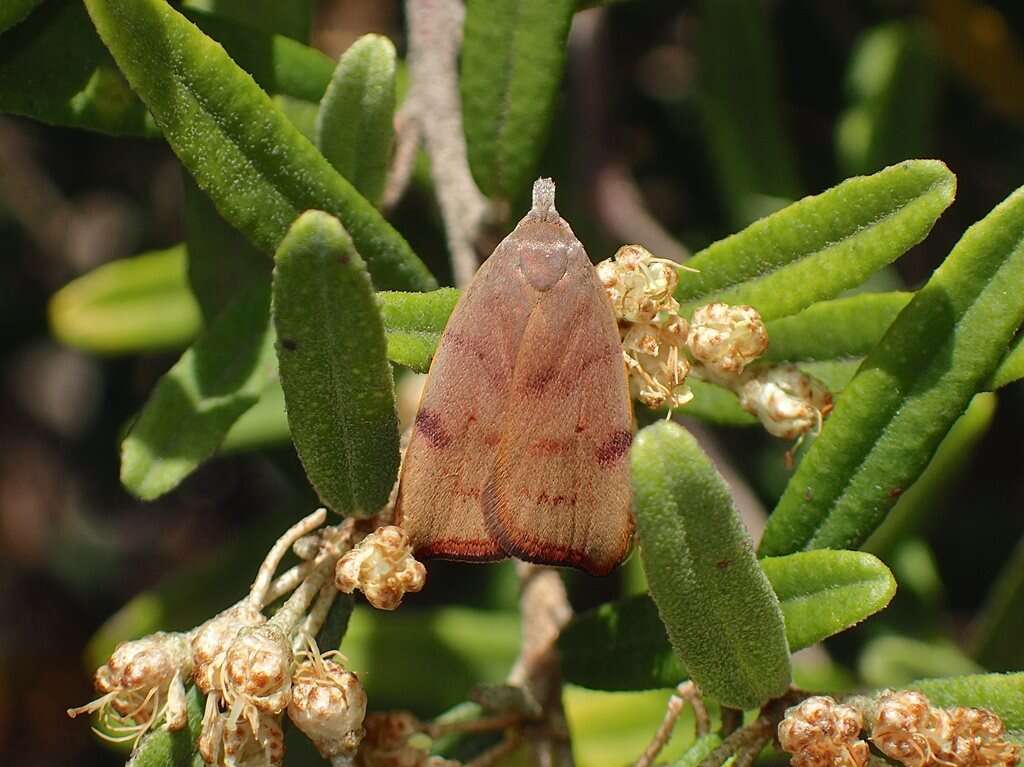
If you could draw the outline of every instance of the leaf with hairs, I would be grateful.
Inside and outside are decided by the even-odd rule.
[[[533,174],[545,141],[563,71],[569,26],[576,6],[575,0],[469,0],[466,9],[460,78],[464,124],[469,161],[474,176],[482,191],[490,197],[510,200],[524,192]]]
[[[387,501],[398,473],[399,439],[391,370],[387,360],[384,328],[366,267],[341,224],[334,217],[319,211],[307,211],[295,222],[275,255],[273,286],[273,313],[281,381],[292,438],[309,480],[324,503],[338,513],[366,516],[376,513]]]
[[[702,250],[687,263],[700,272],[682,274],[676,296],[689,314],[698,306],[714,301],[755,306],[766,321],[788,316],[864,282],[871,274],[893,261],[926,236],[941,213],[949,206],[955,195],[955,177],[943,163],[932,160],[911,160],[885,169],[873,175],[851,178],[823,193],[803,199]]]
[[[809,646],[853,626],[886,606],[895,592],[895,580],[885,565],[873,556],[860,552],[820,550],[761,560],[761,565],[781,606],[789,648],[793,651]],[[563,632],[559,640],[565,678],[575,684],[605,690],[649,689],[675,686],[686,677],[673,651],[653,601],[645,594],[606,604],[577,616]]]
[[[437,284],[400,235],[330,165],[311,143],[275,108],[269,96],[219,46],[163,0],[85,0],[95,26],[131,85],[149,108],[169,144],[227,222],[245,234],[262,252],[273,252],[297,216],[306,209],[323,209],[342,220],[379,288],[431,289]]]
[[[751,541],[737,513],[727,486],[691,435],[678,425],[664,420],[639,431],[630,454],[634,493],[634,505],[641,556],[651,593],[678,656],[703,693],[730,707],[753,708],[784,692],[792,679],[782,608],[755,556]]]
[[[289,37],[304,43],[308,41],[311,31],[314,0],[186,0],[184,6],[229,19],[252,28]]]
[[[186,698],[188,724],[186,728],[173,733],[161,727],[144,736],[128,761],[125,767],[200,767],[204,763],[198,752],[198,739],[201,733],[205,699],[194,685],[188,691]]]
[[[444,288],[423,294],[392,292],[378,292],[380,310],[388,338],[388,357],[393,361],[420,372],[427,371],[449,317],[459,298],[459,291],[451,288]]]
[[[875,529],[905,490],[919,477],[949,429],[997,368],[1024,317],[1024,295],[1016,288],[1024,282],[1024,187],[995,208],[985,219],[968,229],[952,252],[898,317],[879,344],[869,353],[852,382],[837,399],[835,409],[796,470],[766,527],[760,549],[762,555],[779,555],[803,549],[859,547]]]
[[[362,195],[375,204],[380,200],[389,166],[394,135],[395,85],[396,54],[394,46],[389,39],[381,35],[369,34],[360,38],[341,56],[330,84],[322,99],[316,123],[317,146],[328,160]]]
[[[1007,729],[1020,734],[1024,729],[1024,672],[1003,674],[980,674],[948,678],[916,680],[910,687],[925,693],[933,705],[944,707],[960,706],[989,709],[1001,717]]]

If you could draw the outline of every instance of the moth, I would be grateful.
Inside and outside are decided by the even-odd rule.
[[[509,556],[536,563],[575,567],[596,575],[607,574],[623,560],[630,548],[633,530],[628,454],[632,439],[632,411],[616,319],[610,302],[583,247],[554,205],[554,183],[542,178],[534,184],[532,209],[484,262],[452,313],[434,357],[404,458],[396,504],[396,522],[408,532],[417,557],[487,562]]]

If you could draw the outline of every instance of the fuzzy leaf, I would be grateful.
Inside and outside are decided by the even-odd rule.
[[[887,605],[895,590],[895,581],[886,566],[871,555],[859,552],[822,550],[760,560],[761,565],[780,603],[790,649],[795,652],[853,626]],[[568,682],[598,689],[615,690],[673,687],[686,677],[673,651],[654,604],[646,594],[603,605],[578,616],[563,632],[559,640],[564,674]]]
[[[274,380],[264,389],[257,402],[232,425],[218,451],[222,454],[242,452],[278,445],[284,445],[290,441],[290,432],[286,414],[284,396],[279,381]]]
[[[1003,674],[980,674],[946,678],[917,680],[910,687],[925,693],[933,705],[943,707],[963,706],[985,708],[991,710],[1002,718],[1007,730],[1024,732],[1024,672]]]
[[[274,251],[295,218],[305,209],[324,209],[341,220],[365,259],[378,288],[431,289],[436,283],[402,237],[329,164],[311,143],[275,108],[270,98],[230,59],[224,50],[163,0],[85,0],[98,31],[131,84],[148,107],[175,153],[215,204],[220,214],[264,252]]]
[[[386,356],[386,341],[371,282],[359,253],[337,219],[318,211],[307,211],[295,222],[275,255],[273,302],[280,376],[293,440],[310,482],[326,505],[340,513],[367,516],[378,511],[387,501],[396,478],[399,459],[399,438],[391,372]]]
[[[744,226],[763,215],[780,201],[792,200],[801,195],[793,149],[786,136],[779,106],[782,102],[779,92],[770,25],[764,5],[757,0],[704,0],[700,5],[697,94],[702,125],[721,189],[721,194],[735,226]]]
[[[675,423],[663,421],[639,431],[631,452],[637,528],[643,564],[652,596],[680,659],[705,694],[735,708],[753,708],[782,693],[790,682],[789,654],[781,607],[755,557],[750,538],[739,518],[727,486],[691,435]]]
[[[754,223],[742,231],[716,243],[695,255],[687,264],[701,271],[681,274],[677,298],[683,303],[683,313],[691,313],[695,307],[713,301],[754,305],[767,321],[787,316],[864,282],[871,274],[897,258],[927,235],[935,221],[953,200],[956,179],[943,163],[931,160],[912,160],[893,166],[871,176],[852,178],[817,196],[808,197]]]
[[[205,699],[194,685],[188,691],[186,700],[187,706],[188,724],[185,729],[173,733],[162,728],[152,731],[141,740],[138,748],[127,762],[125,767],[197,767],[204,762],[199,755],[197,742],[201,731]]]
[[[269,320],[269,286],[258,281],[245,289],[216,319],[209,328],[160,380],[138,418],[123,441],[121,451],[121,481],[128,490],[144,500],[152,500],[174,488],[202,462],[214,453],[235,421],[254,404],[274,374],[272,337]]]
[[[286,36],[302,42],[308,42],[312,23],[312,0],[223,0],[185,0],[184,5],[190,8],[201,10],[217,16],[221,16],[253,28]]]
[[[423,294],[392,292],[380,292],[378,296],[381,314],[388,337],[388,357],[393,361],[420,372],[427,371],[449,317],[459,299],[459,291],[449,288],[441,289]]]
[[[1024,378],[1024,336],[1020,334],[994,374],[987,388],[994,390]]]
[[[473,174],[482,191],[489,196],[508,200],[524,192],[542,151],[562,75],[569,28],[576,0],[468,0],[464,28],[460,78],[464,125],[469,159]]]
[[[0,34],[14,26],[26,18],[42,0],[7,0],[0,8]]]
[[[338,172],[348,180],[365,198],[376,204],[380,200],[388,170],[394,136],[395,84],[396,49],[389,39],[380,35],[370,34],[360,38],[341,56],[331,82],[322,99],[316,123],[317,146]]]
[[[4,45],[0,47],[0,111],[18,114],[49,123],[123,135],[159,136],[159,131],[146,109],[124,79],[94,29],[82,4],[76,0],[48,0],[44,7],[17,30],[5,35]],[[330,59],[316,50],[280,36],[270,36],[229,21],[190,10],[189,18],[224,46],[230,56],[268,92],[317,103],[330,80],[333,65]],[[61,50],[62,56],[54,57],[52,51]]]
[[[837,399],[836,407],[790,481],[763,534],[761,554],[778,555],[802,549],[859,547],[879,524],[902,492],[921,474],[950,427],[992,375],[1024,317],[1024,298],[1018,288],[1024,281],[1024,192],[1021,188],[965,233],[953,251],[899,316],[878,346],[868,355],[852,382]]]
[[[196,335],[200,323],[198,306],[186,285],[184,247],[178,246],[166,250],[152,252],[106,264],[73,281],[52,296],[48,308],[51,331],[58,340],[68,345],[95,353],[108,354],[178,348],[188,343]]]

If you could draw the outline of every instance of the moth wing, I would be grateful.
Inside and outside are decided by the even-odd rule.
[[[578,567],[594,574],[607,574],[628,554],[633,530],[628,452],[632,439],[632,416],[626,376],[616,322],[611,304],[581,247],[571,255],[564,277],[537,300],[523,332],[507,398],[505,424],[490,478],[484,490],[483,507],[488,529],[506,553],[528,561]]]
[[[504,554],[485,526],[480,499],[500,441],[512,369],[529,312],[531,297],[522,280],[509,279],[508,268],[515,255],[503,242],[481,268],[453,311],[433,360],[404,457],[396,505],[396,522],[408,532],[417,556],[476,561],[500,559]]]

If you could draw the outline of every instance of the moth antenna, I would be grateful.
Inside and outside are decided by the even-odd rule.
[[[540,178],[533,184],[531,215],[544,220],[557,219],[559,215],[555,207],[555,184],[551,178]]]

